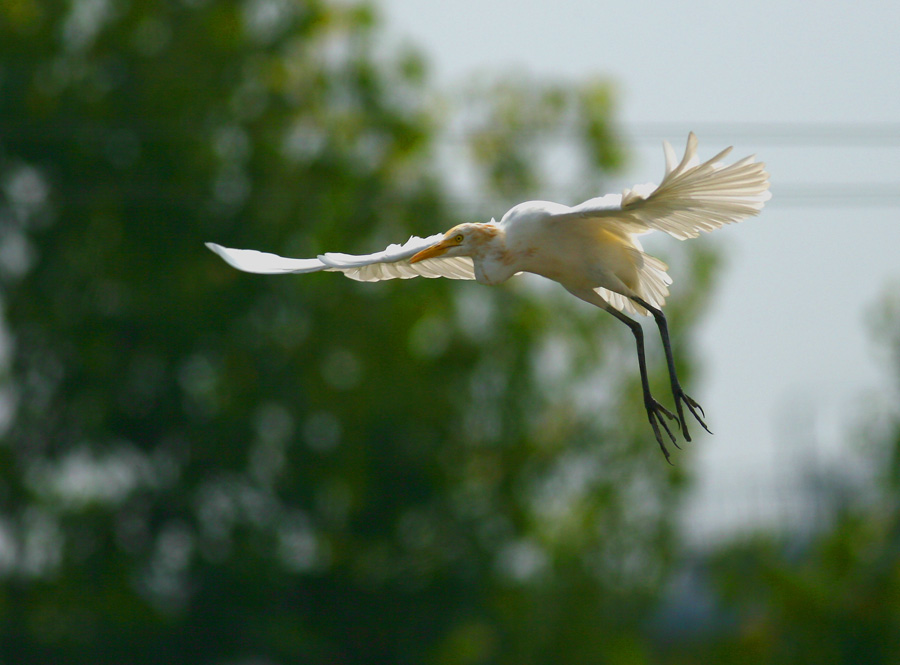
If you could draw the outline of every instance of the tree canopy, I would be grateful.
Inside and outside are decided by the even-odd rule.
[[[419,54],[380,50],[377,15],[365,5],[293,0],[72,0],[14,0],[0,5],[0,278],[3,312],[0,472],[0,649],[6,662],[129,663],[523,663],[634,662],[642,617],[671,563],[672,520],[683,474],[666,466],[645,426],[629,333],[614,320],[532,280],[501,288],[428,280],[362,285],[330,274],[267,278],[233,272],[203,247],[204,240],[307,257],[328,250],[361,252],[446,228],[508,200],[542,191],[547,143],[564,141],[582,179],[571,186],[593,196],[624,156],[614,137],[613,92],[603,81],[569,87],[516,79],[470,91],[462,135],[449,130]],[[447,145],[463,157],[482,204],[462,204],[439,164]],[[679,355],[688,358],[687,332],[701,302],[698,296],[673,300],[669,310],[681,333]],[[685,267],[700,294],[713,262],[700,248]]]

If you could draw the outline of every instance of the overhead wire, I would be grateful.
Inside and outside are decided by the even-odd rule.
[[[895,150],[900,148],[900,123],[870,121],[858,122],[792,121],[781,122],[761,121],[738,122],[730,121],[646,121],[622,124],[614,133],[622,142],[631,145],[675,138],[693,130],[706,141],[718,143],[750,143],[755,145],[805,149],[845,147],[870,150],[879,149]],[[776,179],[772,185],[773,199],[771,205],[809,208],[826,207],[900,207],[900,179],[893,181],[858,183],[843,182],[781,183]],[[136,127],[111,127],[100,124],[83,125],[60,123],[53,127],[36,127],[26,122],[0,123],[0,146],[6,136],[46,143],[61,143],[69,141],[95,141],[128,132],[143,141],[171,140],[185,135],[181,130],[169,130],[143,118]],[[469,133],[449,131],[439,135],[436,142],[446,144],[464,144],[471,137]]]

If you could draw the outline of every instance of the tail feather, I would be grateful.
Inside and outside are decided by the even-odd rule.
[[[638,268],[637,281],[634,287],[635,293],[643,300],[657,308],[662,308],[669,293],[668,286],[673,282],[667,272],[668,268],[666,263],[659,259],[643,252],[640,248],[631,248],[635,264]],[[629,297],[599,286],[595,291],[600,295],[611,305],[620,311],[643,315],[650,314],[645,309],[636,303]]]

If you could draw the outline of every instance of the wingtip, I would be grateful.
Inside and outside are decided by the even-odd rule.
[[[678,161],[675,151],[671,144],[668,140],[663,140],[663,147],[666,165],[666,176],[676,168]]]
[[[674,163],[677,157],[669,144],[664,141],[664,149],[666,153],[666,160],[667,164],[666,175],[676,177],[685,171],[698,163],[697,152],[698,140],[695,133],[691,131],[688,136],[684,154],[680,162]]]

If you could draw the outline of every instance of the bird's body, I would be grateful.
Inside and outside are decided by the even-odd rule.
[[[515,207],[500,221],[498,242],[505,243],[505,255],[516,258],[505,263],[518,271],[534,273],[555,281],[570,289],[588,289],[603,288],[614,291],[632,291],[642,296],[640,276],[646,260],[657,261],[643,253],[637,238],[623,232],[613,224],[589,218],[580,218],[571,214],[572,208],[549,202],[530,202]]]
[[[651,314],[660,328],[678,415],[676,422],[690,441],[682,405],[704,426],[699,405],[684,393],[676,377],[666,320],[661,310],[671,282],[665,263],[643,252],[638,236],[658,229],[682,241],[757,213],[770,197],[768,177],[762,164],[749,157],[727,166],[719,162],[731,148],[700,164],[696,156],[696,137],[691,133],[683,159],[677,163],[671,146],[665,142],[666,174],[659,186],[647,185],[593,199],[573,207],[546,201],[530,201],[513,206],[497,223],[466,223],[425,239],[413,237],[402,246],[394,245],[372,255],[323,254],[315,259],[291,259],[252,250],[235,250],[208,243],[210,248],[237,269],[264,274],[339,271],[356,280],[367,281],[421,276],[472,279],[487,285],[500,284],[520,272],[530,272],[558,282],[572,294],[613,314],[630,327],[636,338],[645,405],[658,442],[668,458],[660,427],[676,442],[664,419],[676,417],[650,396],[641,327],[623,312]]]

